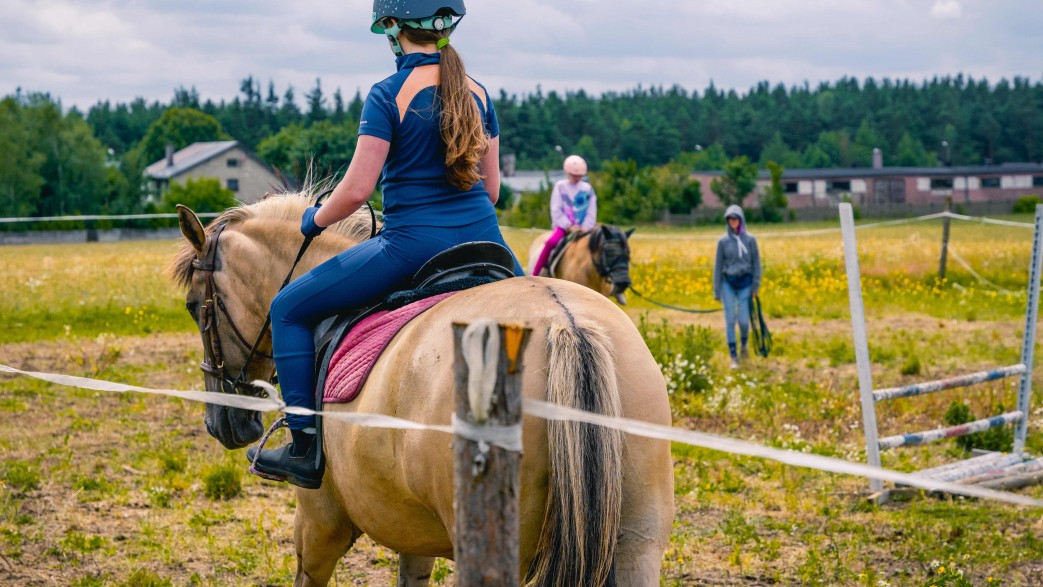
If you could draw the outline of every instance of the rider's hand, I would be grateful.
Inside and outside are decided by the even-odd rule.
[[[316,237],[324,231],[326,227],[320,226],[316,224],[314,218],[320,207],[320,205],[316,205],[306,209],[303,214],[300,231],[305,237],[312,238]]]

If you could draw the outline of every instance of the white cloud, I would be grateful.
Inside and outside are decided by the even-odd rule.
[[[840,76],[911,79],[965,72],[994,81],[1019,75],[1039,80],[1038,56],[1043,52],[1043,14],[1036,0],[811,0],[688,0],[644,0],[638,11],[631,0],[513,0],[509,2],[470,1],[469,12],[453,40],[471,72],[493,92],[528,93],[540,85],[546,90],[584,90],[593,94],[650,85],[677,86],[702,91],[712,79],[718,88],[744,91],[763,80],[788,86],[837,80]],[[320,77],[327,95],[339,87],[349,97],[393,72],[393,58],[383,38],[368,32],[372,0],[225,1],[187,0],[0,0],[0,96],[22,89],[50,92],[68,105],[87,107],[102,99],[125,103],[138,96],[167,102],[178,86],[195,86],[204,99],[234,99],[242,79],[252,74],[266,90],[270,78],[280,96],[291,83],[300,100]]]
[[[958,19],[962,17],[962,6],[958,0],[935,0],[930,12],[932,17],[940,19]]]

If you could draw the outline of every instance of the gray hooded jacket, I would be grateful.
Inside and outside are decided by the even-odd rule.
[[[731,205],[726,209],[725,218],[734,216],[740,219],[739,231],[733,231],[729,224],[726,234],[718,241],[713,279],[714,299],[721,300],[721,284],[726,280],[739,287],[750,284],[754,293],[759,290],[761,279],[761,266],[758,246],[755,238],[747,232],[743,210],[738,205]]]

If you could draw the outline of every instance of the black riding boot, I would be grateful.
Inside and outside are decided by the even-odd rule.
[[[253,467],[260,476],[277,480],[284,480],[302,488],[317,489],[321,486],[325,465],[324,455],[319,455],[317,434],[291,429],[292,442],[277,449],[263,450],[257,456],[257,447],[249,447],[246,452],[247,458],[253,463]]]

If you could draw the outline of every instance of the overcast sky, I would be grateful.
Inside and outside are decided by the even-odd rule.
[[[641,0],[468,0],[469,13],[452,38],[471,74],[495,93],[501,89],[520,94],[542,89],[604,91],[662,84],[700,91],[709,84],[744,91],[761,80],[789,85],[836,80],[843,76],[922,80],[937,75],[963,73],[993,81],[1018,75],[1038,82],[1043,76],[1043,4],[1038,0]],[[393,72],[393,57],[384,39],[369,32],[371,0],[0,0],[0,96],[21,90],[47,92],[83,109],[103,99],[124,103],[138,96],[168,102],[177,86],[196,87],[203,98],[231,99],[245,76],[274,81],[279,95],[292,83],[299,99],[321,78],[328,96],[339,86],[347,99]]]

